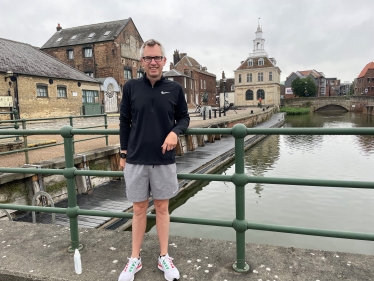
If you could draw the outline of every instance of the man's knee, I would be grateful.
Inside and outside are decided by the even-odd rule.
[[[141,215],[146,214],[146,210],[148,209],[148,200],[141,202],[134,202],[133,205],[133,211],[134,215]]]
[[[168,208],[169,204],[169,200],[154,200],[154,204],[156,212],[157,215],[157,213],[162,214],[167,214],[169,213]]]

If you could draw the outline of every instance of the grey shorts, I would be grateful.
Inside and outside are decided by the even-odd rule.
[[[134,202],[141,202],[147,200],[152,195],[153,199],[160,200],[170,199],[178,194],[179,188],[176,171],[176,164],[162,165],[140,165],[125,163],[124,175],[126,186],[126,195],[129,201]]]

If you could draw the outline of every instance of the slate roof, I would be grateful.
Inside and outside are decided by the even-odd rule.
[[[61,47],[64,46],[69,46],[87,44],[106,41],[114,40],[128,23],[131,19],[130,17],[129,19],[107,22],[88,25],[69,28],[63,28],[59,31],[56,31],[52,37],[41,47],[41,49]],[[111,31],[108,35],[104,35],[107,31]],[[88,36],[93,33],[95,34],[91,37]],[[73,36],[76,36],[73,40]]]
[[[321,76],[323,76],[322,73],[319,72],[313,69],[314,70],[297,71],[304,77],[305,77],[309,75],[311,75],[315,78],[317,78]]]
[[[366,72],[370,69],[374,69],[374,62],[369,62],[371,63],[368,63],[360,73],[358,77],[359,78],[361,78],[365,76]]]
[[[169,71],[168,71],[163,74],[164,77],[174,77],[176,76],[189,77],[189,76],[183,74],[174,69],[173,69]]]
[[[261,57],[261,56],[259,57],[250,57],[245,60],[237,69],[237,70],[250,69],[254,69],[270,67],[276,67],[270,60],[268,57],[265,56]],[[264,60],[264,64],[260,66],[258,64],[259,59],[261,59],[261,58]],[[248,66],[248,61],[251,59],[253,62],[253,66]]]
[[[52,78],[59,78],[71,80],[84,81],[96,83],[100,82],[92,78],[62,62],[32,46],[28,44],[23,43],[0,38],[0,72],[14,71],[13,73]]]

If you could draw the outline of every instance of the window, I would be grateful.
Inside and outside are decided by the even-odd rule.
[[[108,36],[111,32],[112,31],[106,31],[104,34],[104,36]]]
[[[262,58],[261,57],[258,61],[258,65],[260,66],[264,65],[264,59]]]
[[[78,36],[76,35],[75,35],[71,37],[71,40],[73,40]]]
[[[194,81],[190,80],[190,86],[192,90],[193,88],[193,82]]]
[[[259,73],[258,74],[258,80],[259,82],[263,81],[263,73],[261,72]]]
[[[367,82],[370,83],[370,78],[367,78]]]
[[[67,94],[66,87],[64,86],[57,86],[57,97],[60,98],[67,98]]]
[[[97,103],[98,91],[87,90],[83,90],[82,97],[82,103]]]
[[[269,81],[272,81],[273,79],[272,72],[269,72]]]
[[[124,78],[127,79],[132,79],[132,71],[129,69],[124,69]]]
[[[84,51],[84,56],[85,58],[92,57],[92,48],[85,48]]]
[[[94,76],[93,77],[93,72],[89,71],[84,73],[86,74],[86,75],[93,78]]]
[[[231,91],[235,91],[235,86],[233,85],[231,85]]]
[[[90,33],[88,36],[88,38],[92,38],[95,34],[96,33]]]
[[[201,89],[203,89],[203,85],[202,78],[200,81]]]
[[[68,50],[68,58],[69,60],[73,60],[74,58],[74,54],[73,50]]]
[[[253,61],[251,58],[248,62],[248,66],[250,67],[253,66]]]
[[[61,41],[63,37],[61,37],[57,39],[56,42],[60,42]]]
[[[168,77],[168,80],[173,81],[174,81],[174,78],[172,77]]]
[[[184,88],[187,88],[187,80],[185,76],[184,79]]]
[[[265,93],[263,89],[259,89],[257,92],[257,100],[261,98],[263,101],[265,98]]]
[[[374,82],[374,78],[370,78],[373,80],[370,81]]]
[[[140,78],[144,76],[144,73],[142,71],[138,71],[137,74],[137,78]],[[174,79],[170,79],[168,80],[172,80]]]
[[[250,74],[247,74],[247,82],[252,82],[252,73],[248,73]]]
[[[246,92],[245,99],[248,100],[253,100],[253,91],[251,90],[247,90]]]
[[[48,95],[48,86],[46,85],[37,85],[37,97],[44,97],[42,98],[46,97],[47,99]]]
[[[204,79],[204,89],[206,89],[206,81]]]
[[[238,83],[241,83],[242,79],[241,78],[241,74],[239,74],[238,77]]]

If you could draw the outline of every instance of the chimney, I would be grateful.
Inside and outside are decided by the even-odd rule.
[[[207,67],[202,67],[202,70],[206,72],[207,71]]]
[[[225,77],[225,74],[223,70],[222,75],[222,79],[226,78]]]
[[[180,60],[179,52],[180,51],[176,50],[175,49],[173,57],[174,65],[176,65]]]
[[[57,31],[59,31],[63,28],[60,26],[60,23],[58,23],[58,26],[56,28]]]

